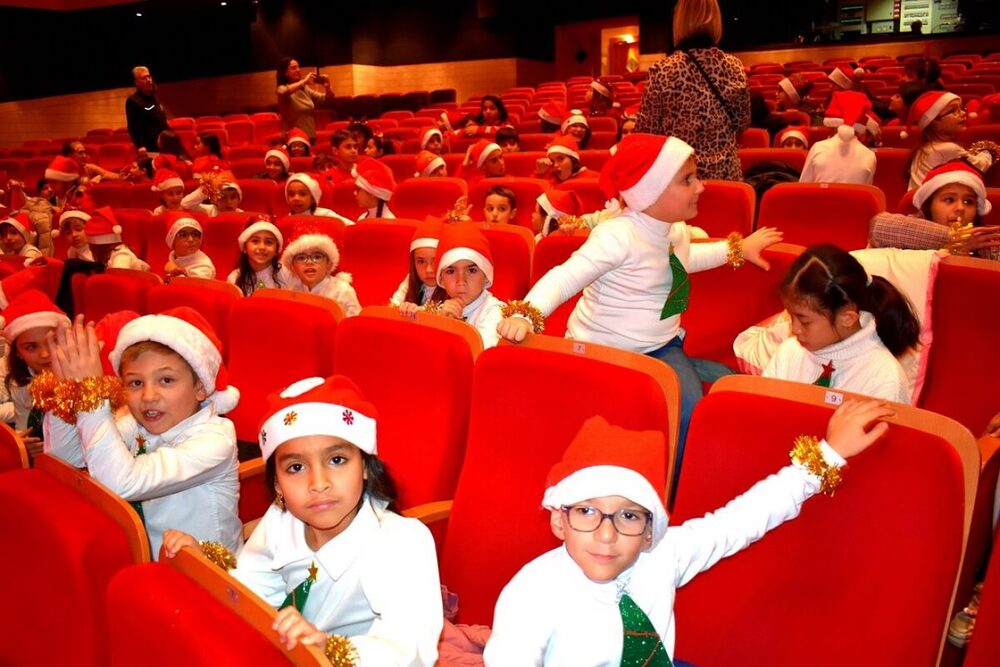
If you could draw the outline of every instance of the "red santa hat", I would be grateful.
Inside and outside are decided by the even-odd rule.
[[[849,141],[855,138],[855,132],[867,132],[867,112],[871,110],[871,103],[868,97],[862,93],[854,91],[835,91],[825,112],[824,125],[828,127],[836,127],[838,135],[843,141]]]
[[[428,216],[425,220],[417,225],[410,243],[410,252],[420,248],[437,248],[439,244],[442,222],[439,218]]]
[[[228,384],[228,375],[222,359],[222,344],[209,323],[200,313],[187,305],[163,311],[159,314],[138,317],[121,327],[114,348],[109,356],[111,364],[116,373],[120,374],[122,354],[131,346],[148,341],[157,342],[171,349],[183,358],[192,369],[208,395],[207,400],[213,404],[219,414],[229,413],[238,404],[240,395],[238,389]]]
[[[165,238],[167,246],[172,249],[176,235],[183,229],[188,228],[197,230],[199,232],[203,233],[203,229],[199,221],[192,217],[187,212],[168,212],[167,220],[171,223]]]
[[[854,84],[854,77],[860,68],[853,69],[847,66],[840,66],[834,68],[828,75],[828,79],[837,86],[844,90],[850,90]]]
[[[68,221],[74,218],[84,220],[88,243],[97,245],[122,243],[121,237],[122,229],[110,207],[103,207],[94,210],[90,216],[81,211],[68,211],[60,217],[60,229],[52,229],[52,237],[58,237],[62,229]]]
[[[613,92],[611,84],[605,80],[601,79],[595,79],[590,82],[591,89],[605,97],[612,98],[613,96]]]
[[[803,142],[804,146],[807,148],[809,147],[808,132],[807,128],[798,126],[789,126],[778,132],[773,143],[775,148],[780,148],[786,138],[796,138]]]
[[[254,234],[261,232],[266,232],[270,233],[276,238],[277,244],[277,252],[280,253],[284,242],[282,233],[278,227],[268,220],[257,220],[245,227],[238,237],[238,246],[242,252],[245,245]]]
[[[802,100],[802,94],[796,84],[798,82],[802,82],[805,80],[800,77],[796,77],[796,81],[788,77],[785,77],[778,82],[778,87],[786,94],[793,105],[798,105]]]
[[[69,157],[60,155],[53,158],[49,165],[45,170],[44,175],[47,180],[51,180],[65,182],[72,182],[78,180],[81,176],[79,163]]]
[[[420,148],[425,149],[427,144],[433,136],[437,136],[439,140],[443,141],[443,133],[436,127],[428,127],[421,130],[420,141]]]
[[[307,146],[311,146],[310,140],[307,134],[299,128],[293,128],[286,134],[286,145],[290,147],[292,144],[297,143],[305,144]]]
[[[575,191],[553,189],[542,193],[537,197],[536,202],[540,205],[546,216],[541,233],[543,237],[548,236],[553,231],[558,228],[558,224],[552,224],[565,216],[578,216],[583,214],[583,202]]]
[[[290,239],[281,255],[281,263],[288,268],[292,266],[294,256],[314,250],[323,253],[330,260],[331,266],[330,274],[335,273],[340,257],[338,247],[330,234],[324,227],[321,220],[305,220],[295,225]]]
[[[970,188],[977,194],[977,212],[981,215],[988,215],[992,209],[992,205],[988,198],[982,173],[967,163],[961,160],[954,160],[945,163],[928,172],[922,184],[916,191],[912,200],[914,206],[918,209],[940,188],[950,184],[956,183],[964,185]]]
[[[561,126],[563,119],[566,115],[566,110],[565,105],[554,99],[548,101],[538,110],[537,114],[540,119],[552,124]]]
[[[446,167],[446,163],[441,156],[422,149],[416,156],[414,177],[418,178],[431,176],[433,172],[442,167]]]
[[[184,188],[184,183],[178,173],[169,169],[161,169],[155,172],[151,190],[158,192],[162,192],[176,187]]]
[[[663,434],[658,431],[633,431],[611,425],[603,416],[593,416],[585,422],[566,450],[561,460],[553,466],[548,476],[547,485],[542,502],[543,507],[556,510],[592,499],[610,496],[621,496],[647,509],[652,515],[652,546],[656,546],[665,535],[668,523],[668,517],[664,503],[666,487],[666,460],[667,446]]]
[[[367,454],[377,455],[377,412],[374,406],[366,400],[357,386],[345,376],[336,375],[328,378],[314,377],[298,381],[279,392],[270,394],[267,399],[265,412],[259,428],[259,443],[263,460],[270,458],[281,444],[296,438],[312,436],[327,436],[345,440]]]
[[[3,330],[3,335],[7,342],[13,344],[18,337],[27,330],[39,327],[48,327],[55,328],[61,325],[70,326],[70,321],[66,314],[57,307],[45,293],[37,289],[27,289],[13,296],[0,317],[0,326]]]
[[[442,274],[446,268],[461,260],[466,260],[474,263],[486,276],[486,289],[493,284],[494,268],[489,243],[481,231],[470,221],[444,225],[441,230],[437,251],[435,274],[437,278],[437,284],[442,287]]]
[[[27,213],[22,212],[10,217],[0,220],[0,225],[7,224],[11,225],[17,230],[27,243],[33,244],[37,234],[35,227]]]
[[[463,165],[467,167],[473,165],[477,168],[481,169],[486,160],[496,151],[503,152],[499,145],[487,139],[481,139],[474,144],[470,146],[466,155]]]
[[[629,208],[641,212],[656,202],[677,173],[694,153],[694,149],[676,136],[667,137],[643,133],[633,133],[625,136],[617,145],[617,149],[602,169],[600,183],[605,196],[611,199],[621,194]]]
[[[580,124],[589,127],[589,123],[586,117],[580,109],[571,109],[568,116],[562,121],[560,128],[562,133],[566,133],[569,127],[573,125]]]
[[[239,184],[234,181],[226,181],[220,184],[220,190],[224,190],[228,189],[235,190],[239,197],[240,201],[242,201],[243,195],[242,190]]]
[[[881,143],[882,136],[881,125],[881,121],[877,115],[871,110],[867,110],[863,119],[865,130],[874,138],[876,145]]]
[[[556,153],[566,155],[580,162],[579,143],[577,139],[571,135],[560,135],[553,139],[546,148],[546,154]]]
[[[71,220],[76,219],[81,220],[85,225],[91,218],[91,216],[81,209],[71,209],[66,211],[59,217],[58,226],[51,229],[51,237],[56,238],[60,235],[61,231]]]
[[[912,129],[915,125],[921,132],[932,123],[952,101],[962,99],[953,93],[942,91],[929,91],[919,96],[910,107],[908,118],[908,128]],[[900,132],[900,137],[904,139],[910,135],[907,131]]]
[[[273,157],[279,160],[283,164],[285,171],[288,171],[290,167],[290,157],[287,151],[281,147],[268,150],[265,154],[265,162],[267,158]]]
[[[95,334],[99,341],[103,343],[101,350],[101,358],[104,375],[115,375],[116,371],[110,359],[110,354],[114,349],[122,328],[131,321],[141,316],[138,312],[127,310],[109,313],[95,324]]]
[[[310,175],[305,173],[296,173],[289,176],[285,184],[285,195],[287,200],[289,186],[294,182],[298,182],[304,185],[309,191],[312,197],[314,205],[318,206],[322,196],[322,190],[318,181]]]
[[[46,284],[46,266],[27,266],[0,280],[0,310],[6,309],[11,301],[24,292],[30,290],[42,290]]]
[[[351,171],[357,187],[367,192],[382,201],[390,201],[396,185],[392,170],[381,161],[368,157],[361,157]]]

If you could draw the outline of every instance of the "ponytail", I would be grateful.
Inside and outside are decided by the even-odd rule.
[[[384,209],[386,204],[386,200],[378,199],[378,205],[377,203],[375,218],[381,218]]]
[[[872,276],[871,284],[867,288],[869,299],[868,309],[875,317],[878,336],[886,347],[894,356],[899,357],[919,342],[920,324],[908,299],[887,280],[880,276]]]

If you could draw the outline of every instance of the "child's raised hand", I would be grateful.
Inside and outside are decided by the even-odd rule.
[[[32,458],[43,452],[44,440],[41,438],[30,435],[32,429],[28,428],[17,432],[21,439],[29,456]]]
[[[459,298],[452,298],[443,302],[441,308],[438,313],[443,316],[459,320],[463,319],[462,312],[465,303]]]
[[[80,380],[90,377],[101,377],[104,373],[100,354],[102,345],[98,340],[93,323],[84,325],[83,315],[78,315],[70,326],[60,325],[55,332],[49,334],[49,346],[52,362],[52,370],[58,379],[67,379]]]
[[[781,242],[783,238],[783,233],[775,228],[771,227],[761,227],[743,240],[743,255],[745,260],[765,270],[770,270],[770,263],[762,258],[762,251],[773,244]]]
[[[986,226],[971,229],[968,235],[964,237],[960,244],[961,251],[967,254],[973,254],[976,250],[1000,247],[1000,226]]]
[[[887,432],[889,425],[883,420],[896,414],[885,401],[848,399],[832,414],[827,428],[826,441],[836,452],[846,459],[859,453],[871,445]],[[873,426],[869,427],[873,422],[878,422]]]
[[[161,550],[162,555],[168,558],[174,558],[184,546],[189,546],[197,548],[199,545],[198,541],[192,536],[179,530],[170,529],[164,532]]]
[[[417,315],[421,308],[421,307],[416,304],[409,302],[400,303],[399,309],[400,315],[405,318],[416,319]]]
[[[272,628],[277,632],[279,641],[286,650],[293,650],[298,643],[320,647],[324,646],[327,640],[326,633],[319,630],[313,624],[306,620],[294,606],[289,606],[277,612]]]
[[[514,343],[519,343],[525,340],[527,334],[533,332],[532,324],[524,318],[520,317],[508,317],[501,320],[497,328],[497,331],[500,337]]]
[[[546,157],[536,159],[536,174],[540,175],[544,175],[552,168],[553,164],[551,160]]]

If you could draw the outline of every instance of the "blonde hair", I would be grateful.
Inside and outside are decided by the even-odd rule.
[[[713,44],[717,45],[721,39],[722,33],[722,24],[721,11],[717,0],[678,0],[673,13],[673,42],[675,47],[694,36],[699,35],[704,35],[710,38]]]

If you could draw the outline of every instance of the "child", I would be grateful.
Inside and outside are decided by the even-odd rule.
[[[888,109],[893,116],[886,125],[896,126],[906,124],[910,109],[917,98],[929,91],[928,85],[917,82],[906,82],[900,84],[898,93],[892,95],[889,102]]]
[[[232,173],[227,171],[223,172],[207,172],[200,187],[182,199],[182,208],[199,212],[208,217],[216,217],[223,213],[243,213],[239,206],[242,200],[242,190]]]
[[[206,132],[196,135],[193,147],[194,159],[191,169],[193,178],[200,178],[214,170],[229,170],[229,162],[224,159],[221,145],[218,135]]]
[[[628,431],[597,416],[586,421],[548,477],[542,504],[548,510],[552,533],[564,543],[525,565],[504,588],[497,602],[492,633],[483,655],[486,665],[671,665],[675,636],[673,607],[676,589],[721,560],[746,548],[769,530],[797,516],[804,501],[820,491],[831,494],[840,482],[845,459],[864,451],[889,429],[883,420],[893,414],[885,404],[848,400],[830,418],[825,440],[800,435],[791,454],[792,464],[761,481],[719,510],[671,529],[663,500],[666,444],[661,433]]]
[[[421,130],[420,141],[420,148],[436,155],[440,155],[444,152],[443,135],[440,129],[436,127],[428,127]]]
[[[227,277],[228,282],[239,287],[244,296],[251,296],[255,290],[265,288],[281,288],[290,283],[290,273],[278,262],[283,243],[283,236],[277,226],[267,220],[250,220],[237,239],[241,252],[237,267]]]
[[[789,126],[777,133],[773,144],[775,148],[805,150],[809,150],[808,129],[804,127],[793,126]]]
[[[575,139],[579,149],[586,149],[589,143],[591,132],[587,118],[580,109],[571,109],[568,116],[563,121],[560,127],[562,135],[571,137]]]
[[[166,169],[180,174],[182,178],[191,178],[191,160],[185,149],[179,136],[171,130],[163,130],[157,138],[159,152],[153,159],[153,167],[156,172]]]
[[[286,143],[288,152],[291,157],[307,157],[311,155],[311,147],[308,135],[299,128],[292,128],[287,134]]]
[[[80,259],[92,262],[94,261],[93,255],[89,247],[85,226],[92,216],[81,210],[68,210],[59,217],[59,226],[51,231],[54,239],[63,233],[67,234],[70,246],[67,250],[67,259]]]
[[[90,214],[77,210],[66,211],[60,219],[60,228],[53,231],[53,236],[58,237],[62,232],[69,235],[70,247],[67,252],[67,258],[88,261],[109,268],[122,268],[143,271],[150,271],[149,265],[137,257],[133,251],[122,243],[122,229],[110,207],[101,207]]]
[[[166,245],[172,249],[164,269],[167,278],[182,276],[212,279],[216,277],[216,270],[212,261],[201,249],[203,235],[203,231],[199,222],[193,218],[184,215],[180,215],[174,218],[166,236]]]
[[[410,254],[409,271],[390,300],[391,305],[398,307],[405,303],[421,306],[429,301],[437,286],[435,273],[436,255],[442,223],[439,219],[428,217],[425,221],[419,224],[415,230],[410,245]]]
[[[800,74],[793,74],[780,80],[777,85],[777,91],[775,111],[802,110],[809,114],[810,109],[803,107],[803,101],[812,89],[813,83]]]
[[[351,317],[360,313],[361,307],[355,291],[351,285],[352,275],[343,272],[335,273],[340,261],[339,251],[333,239],[312,222],[297,224],[290,240],[281,255],[282,266],[290,267],[296,278],[290,289],[319,295],[335,301],[343,308],[346,317]]]
[[[269,179],[280,185],[284,185],[289,175],[290,163],[290,156],[283,148],[277,147],[267,151],[265,155],[265,171],[257,177],[262,178]]]
[[[571,235],[576,229],[580,228],[582,223],[579,218],[582,214],[583,203],[575,192],[562,190],[549,190],[538,196],[532,215],[532,228],[536,234],[536,242],[547,236],[556,232]]]
[[[416,156],[414,178],[438,177],[446,176],[446,163],[442,157],[428,151],[420,151]]]
[[[269,397],[260,432],[260,443],[267,482],[277,497],[239,553],[231,574],[279,610],[274,626],[283,645],[290,650],[299,642],[324,649],[336,665],[335,655],[353,654],[353,664],[429,667],[437,661],[437,643],[444,622],[434,541],[428,529],[416,519],[404,518],[392,511],[396,487],[377,454],[377,414],[355,385],[343,375],[326,378],[306,378]],[[169,530],[164,541],[165,556],[172,557],[184,546],[198,547],[195,537]]]
[[[781,234],[771,228],[761,228],[744,240],[732,233],[726,241],[692,244],[686,221],[697,214],[697,200],[704,187],[697,177],[693,148],[676,138],[634,132],[624,138],[602,171],[601,186],[608,198],[621,194],[627,206],[619,216],[597,224],[583,245],[563,265],[553,268],[535,284],[524,301],[508,304],[498,333],[512,342],[521,342],[531,330],[541,332],[544,317],[582,289],[582,295],[568,321],[567,337],[585,342],[594,342],[646,354],[669,364],[677,373],[681,384],[681,439],[683,443],[692,408],[702,394],[701,382],[690,359],[684,354],[680,315],[688,307],[688,272],[705,270],[729,263],[734,269],[742,266],[744,259],[766,270],[770,265],[760,256],[764,248],[781,240]]]
[[[366,210],[358,216],[358,221],[369,219],[392,219],[396,217],[389,208],[388,204],[396,185],[391,169],[383,163],[373,158],[363,157],[358,162],[355,171],[355,195],[358,206]]]
[[[392,138],[385,135],[377,134],[368,139],[364,152],[369,158],[380,158],[386,155],[390,155],[396,153],[396,149]]]
[[[184,182],[177,172],[167,169],[158,169],[155,174],[151,189],[160,194],[160,205],[151,211],[153,215],[159,215],[167,211],[178,211],[183,210],[182,201],[184,197]]]
[[[491,224],[516,224],[515,220],[517,212],[515,192],[505,186],[492,186],[487,190],[484,207],[484,220]]]
[[[819,385],[907,404],[911,401],[906,375],[897,358],[917,344],[921,327],[907,299],[882,277],[868,275],[860,263],[849,253],[831,245],[818,245],[809,248],[791,264],[781,284],[782,301],[790,319],[790,337],[780,344],[763,371],[763,376]],[[739,357],[740,338],[734,347]]]
[[[0,320],[7,348],[4,387],[13,404],[13,426],[21,437],[32,456],[42,451],[42,411],[35,408],[28,386],[35,376],[51,368],[52,360],[48,344],[48,336],[60,326],[69,326],[69,319],[45,294],[37,289],[27,289],[13,295]]]
[[[487,290],[493,284],[494,270],[488,239],[470,222],[460,222],[446,225],[442,228],[437,251],[435,272],[438,288],[424,308],[443,316],[465,321],[478,331],[483,341],[484,350],[498,345],[499,340],[497,326],[502,318],[501,309],[504,304]],[[400,307],[400,314],[413,317],[419,307],[412,303],[403,303]]]
[[[591,81],[587,95],[590,100],[589,117],[609,117],[620,123],[622,112],[620,103],[614,100],[615,94],[612,82],[602,77]]]
[[[956,160],[944,164],[930,171],[913,198],[913,204],[919,211],[914,215],[908,215],[883,212],[873,217],[870,224],[869,243],[872,248],[893,247],[909,249],[946,249],[954,254],[969,255],[974,254],[983,258],[1000,260],[1000,226],[982,226],[980,217],[991,213],[992,205],[988,198],[982,174],[963,160]]]
[[[203,540],[217,540],[234,550],[241,542],[242,525],[237,513],[239,486],[235,428],[229,420],[219,416],[233,409],[239,401],[239,391],[227,383],[221,344],[205,318],[187,306],[129,320],[119,330],[108,360],[119,377],[104,376],[101,349],[93,324],[84,327],[81,315],[73,326],[62,325],[50,341],[56,390],[72,389],[82,397],[69,408],[48,400],[47,382],[33,388],[38,402],[46,407],[46,451],[78,467],[86,465],[92,477],[134,505],[144,522],[154,558],[158,556],[165,529],[177,527]],[[116,418],[115,410],[123,400],[128,412]]]
[[[493,136],[501,126],[507,125],[508,119],[508,113],[501,98],[491,93],[483,96],[479,113],[471,118],[471,122],[462,124],[461,132],[468,136]]]
[[[553,134],[560,131],[563,120],[567,115],[567,111],[565,105],[555,100],[548,100],[537,112],[540,122],[540,132],[546,134]]]
[[[536,177],[546,179],[552,187],[572,179],[580,177],[587,178],[597,178],[596,174],[587,170],[581,163],[578,143],[575,137],[568,135],[555,138],[546,148],[547,154],[545,158],[541,158],[536,161]]]
[[[505,175],[505,166],[502,149],[495,143],[487,139],[481,139],[469,147],[462,165],[462,176],[467,182],[470,188],[475,183],[484,178],[497,178]]]
[[[964,158],[983,173],[989,170],[993,163],[1000,155],[1000,149],[991,142],[980,142],[966,149],[956,143],[956,139],[966,126],[966,115],[961,98],[954,94],[941,91],[932,91],[922,94],[911,106],[909,116],[909,126],[920,128],[920,138],[910,163],[908,189],[913,190],[919,187],[930,170],[939,165],[955,159]]]
[[[322,173],[325,177],[335,184],[352,179],[352,172],[358,157],[358,145],[353,135],[346,128],[334,132],[331,137],[332,157],[334,161],[334,166]]]
[[[293,216],[300,215],[307,215],[338,218],[346,225],[353,225],[354,221],[345,218],[332,210],[318,206],[322,196],[322,190],[318,181],[309,174],[297,173],[288,177],[285,186],[285,192],[286,200],[289,206],[289,215]]]
[[[800,177],[800,183],[847,183],[872,184],[876,166],[876,155],[860,141],[857,135],[867,132],[868,112],[871,108],[869,100],[861,93],[850,91],[834,92],[826,112],[825,125],[838,128],[836,135],[815,143],[810,150]]]
[[[511,153],[520,151],[519,140],[517,129],[511,126],[505,126],[496,131],[495,142],[500,146],[503,153]]]
[[[26,267],[39,260],[45,261],[41,251],[32,244],[36,236],[35,228],[26,212],[0,220],[0,242],[3,246],[4,255],[23,258],[23,263]]]

